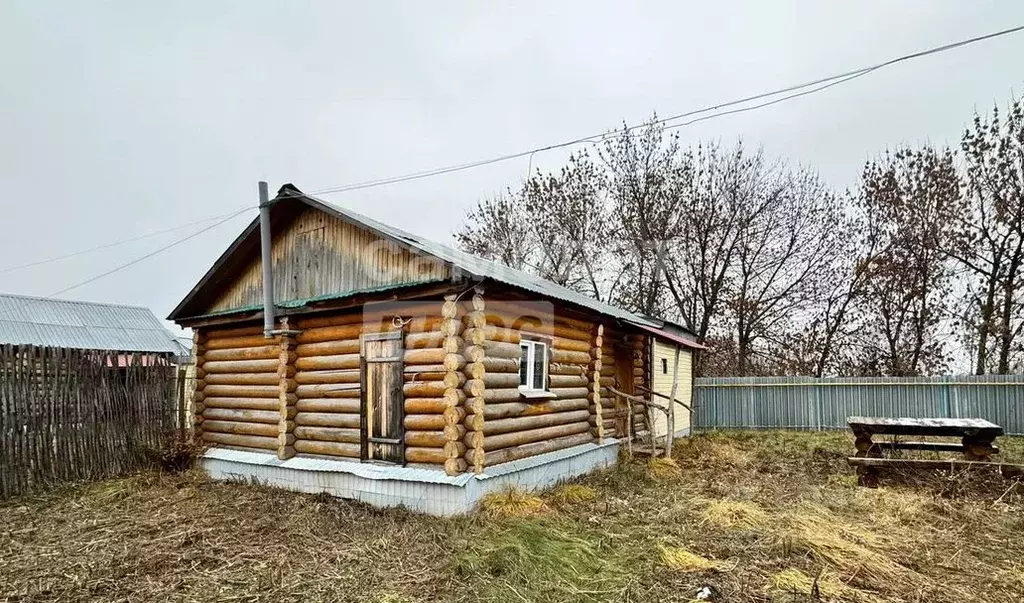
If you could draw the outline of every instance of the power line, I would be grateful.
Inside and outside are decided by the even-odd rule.
[[[313,191],[314,195],[339,193],[433,177],[529,156],[543,152],[585,143],[594,143],[630,135],[633,130],[664,124],[690,117],[785,94],[786,96],[750,106],[712,114],[668,126],[665,129],[685,127],[695,123],[729,115],[755,110],[814,93],[845,83],[891,65],[950,50],[1024,30],[1023,25],[896,57],[883,62],[807,82],[708,106],[616,131],[591,135],[524,151],[466,163]],[[53,297],[85,285],[138,263],[216,227],[252,208],[246,207],[199,231],[113,269],[61,290],[46,297]],[[52,262],[103,249],[109,248],[217,219],[223,216],[215,216],[201,220],[68,254],[0,270],[0,274]]]
[[[228,216],[213,224],[182,238],[176,240],[155,250],[107,271],[65,288],[44,297],[43,299],[52,298],[100,279],[134,265],[187,241],[216,227],[256,207],[246,207]]]
[[[238,213],[231,213],[214,216],[137,236],[58,256],[0,269],[0,274],[6,273],[59,261],[97,251],[111,248],[174,231],[226,217],[234,217]],[[242,211],[256,207],[255,206],[243,208]]]
[[[706,112],[786,93],[836,80],[843,80],[819,89],[823,89],[861,76],[882,68],[910,60],[954,49],[1001,36],[1019,32],[1024,30],[1024,25],[1007,29],[900,56],[883,62],[792,86],[759,94],[709,107],[672,116],[659,120],[654,123],[664,123]],[[802,95],[795,95],[787,98],[794,98]],[[767,103],[759,106],[766,106],[773,103]],[[732,113],[722,113],[727,115]]]
[[[537,153],[585,143],[593,143],[628,135],[634,129],[669,123],[681,119],[801,90],[797,93],[753,106],[714,114],[671,126],[670,128],[684,127],[695,123],[729,115],[754,110],[818,92],[863,76],[880,69],[914,59],[951,50],[1024,30],[1023,25],[895,57],[886,61],[803,83],[786,87],[704,107],[613,132],[597,134],[520,152],[503,155],[487,159],[428,170],[312,191],[313,195],[339,193],[399,183],[456,172],[529,156]]]
[[[682,123],[666,126],[665,129],[668,130],[688,126],[700,122],[723,116],[751,111],[761,108],[776,104],[795,98],[815,93],[866,75],[874,69],[865,71],[807,90],[748,107],[744,107],[693,119]]]

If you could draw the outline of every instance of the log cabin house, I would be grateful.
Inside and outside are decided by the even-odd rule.
[[[168,317],[193,331],[196,368],[194,435],[210,445],[201,463],[217,478],[253,478],[297,491],[325,492],[382,506],[405,506],[424,512],[447,515],[469,511],[482,494],[509,484],[536,489],[615,462],[620,446],[668,437],[668,413],[652,413],[641,400],[675,399],[674,433],[688,433],[695,337],[676,324],[624,311],[536,277],[415,236],[322,201],[286,184],[267,205],[269,271],[262,265],[260,220],[254,220]],[[273,304],[264,317],[264,271],[270,272]]]

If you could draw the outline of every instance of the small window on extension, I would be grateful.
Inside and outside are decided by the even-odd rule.
[[[520,341],[521,352],[520,365],[519,369],[520,381],[519,389],[527,392],[546,391],[547,387],[548,357],[547,344],[539,341],[524,340]]]
[[[667,358],[662,358],[661,361],[663,374],[668,374],[669,370],[668,369],[668,362]]]

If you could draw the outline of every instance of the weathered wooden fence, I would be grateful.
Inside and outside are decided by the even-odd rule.
[[[912,417],[974,417],[987,419],[1004,427],[1006,433],[1024,435],[1024,375],[993,375],[981,376],[891,378],[823,378],[791,377],[701,378],[695,380],[693,425],[696,430],[721,429],[845,429],[847,416]]]
[[[179,422],[176,367],[167,358],[156,355],[4,345],[0,347],[0,499],[65,481],[99,479],[135,470],[147,464],[147,453],[158,449],[176,429]]]

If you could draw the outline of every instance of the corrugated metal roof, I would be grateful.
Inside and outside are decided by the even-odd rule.
[[[663,338],[686,347],[694,349],[707,349],[707,348],[689,339],[664,330],[654,328],[643,325],[637,325],[642,329]]]
[[[600,301],[541,278],[412,234],[304,193],[290,183],[281,187],[275,200],[276,204],[291,202],[303,203],[347,221],[377,232],[428,255],[436,257],[469,275],[493,280],[529,291],[542,296],[567,302],[637,325],[659,328],[669,325],[678,330],[689,333],[685,328],[662,319],[633,313]],[[188,315],[189,306],[201,291],[215,282],[219,272],[246,241],[258,240],[259,219],[255,218],[221,256],[193,289],[176,307],[169,316],[169,320],[177,320]],[[260,308],[254,307],[246,310],[256,311]],[[235,309],[224,313],[231,313],[239,311]]]
[[[308,199],[327,211],[403,242],[422,252],[439,258],[474,276],[491,279],[545,296],[568,302],[639,325],[662,327],[664,321],[638,315],[605,303],[541,278],[470,254],[448,246],[428,240],[317,198],[303,194]]]
[[[27,344],[56,347],[126,351],[180,353],[182,348],[149,308],[16,295],[0,294],[0,343],[13,344]]]

